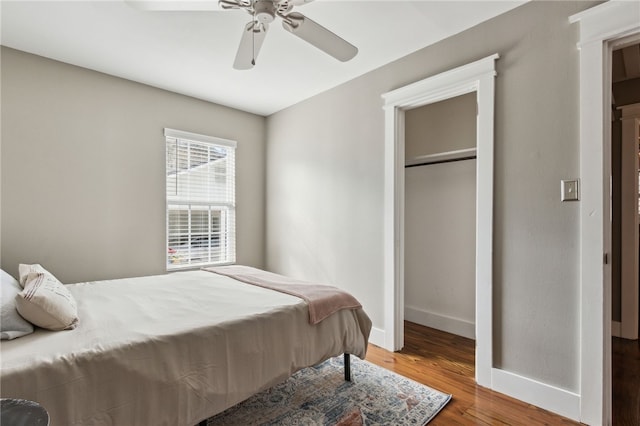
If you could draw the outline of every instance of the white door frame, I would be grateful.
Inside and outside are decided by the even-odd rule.
[[[611,425],[611,266],[602,261],[610,252],[610,184],[611,42],[629,35],[640,32],[640,2],[612,0],[569,17],[571,23],[580,23],[579,43],[580,55],[580,167],[581,171],[580,242],[581,329],[580,334],[580,419],[583,423],[595,425]]]
[[[404,176],[405,152],[404,111],[476,91],[478,108],[477,120],[476,229],[476,312],[475,316],[476,338],[476,382],[482,386],[491,387],[492,349],[492,279],[493,213],[494,110],[495,62],[499,56],[495,54],[478,61],[462,66],[384,94],[385,126],[385,182],[384,207],[384,348],[391,351],[400,350],[404,344],[404,202],[405,187]]]

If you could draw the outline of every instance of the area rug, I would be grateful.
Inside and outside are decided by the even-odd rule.
[[[452,397],[387,370],[352,356],[351,361],[352,382],[344,381],[343,357],[332,358],[317,366],[303,369],[281,384],[255,395],[247,400],[207,420],[207,426],[232,425],[252,426],[263,425],[311,425],[340,426],[375,425],[426,425],[447,403]]]

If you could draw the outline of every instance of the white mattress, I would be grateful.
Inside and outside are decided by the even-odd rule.
[[[83,425],[192,425],[245,399],[258,391],[282,381],[294,372],[345,352],[364,358],[372,322],[362,310],[343,310],[315,325],[309,324],[307,305],[299,298],[247,284],[206,271],[190,271],[157,276],[74,284],[66,286],[77,300],[80,320],[77,329],[57,332],[38,329],[34,334],[10,341],[2,341],[0,348],[0,393],[2,397],[21,398],[37,401],[49,411],[52,426]]]

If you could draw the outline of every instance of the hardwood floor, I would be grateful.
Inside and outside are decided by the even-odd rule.
[[[640,425],[640,340],[633,341],[614,337],[612,341],[612,382],[613,386],[612,393],[613,425],[618,426],[636,426]]]
[[[475,345],[473,340],[454,335],[412,323],[405,322],[405,348],[395,354],[370,344],[366,360],[375,364],[396,372],[433,388],[453,395],[452,399],[447,405],[432,421],[428,426],[457,425],[576,425],[581,424],[547,411],[476,385],[474,378],[474,361]],[[637,380],[632,383],[638,387]]]

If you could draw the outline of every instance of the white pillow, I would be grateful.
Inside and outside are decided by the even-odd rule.
[[[16,308],[16,297],[22,289],[16,279],[3,270],[0,270],[0,285],[1,289],[0,302],[0,340],[9,340],[29,334],[33,333],[34,329],[33,325],[20,316]]]
[[[23,317],[32,323],[43,328],[54,330],[74,329],[78,321],[76,301],[71,294],[60,281],[38,264],[32,265],[25,265],[19,264],[20,282],[24,289],[16,298],[17,310]]]

